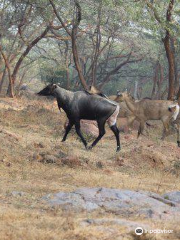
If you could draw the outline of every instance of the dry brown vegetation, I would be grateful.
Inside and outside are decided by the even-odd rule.
[[[107,226],[107,231],[102,230],[100,226],[81,226],[81,220],[89,218],[112,218],[115,216],[111,213],[97,212],[90,213],[82,212],[70,212],[64,211],[59,208],[53,208],[42,202],[40,198],[49,193],[55,193],[61,191],[71,191],[79,187],[97,187],[97,186],[122,189],[145,190],[161,193],[180,189],[180,149],[177,148],[175,141],[171,135],[165,142],[160,141],[160,135],[161,129],[158,123],[154,123],[154,128],[150,129],[148,137],[143,136],[137,140],[135,131],[130,134],[121,134],[122,151],[116,155],[115,150],[115,139],[111,132],[107,130],[107,134],[99,144],[91,151],[86,151],[74,131],[71,132],[66,142],[61,143],[65,118],[64,112],[60,114],[55,103],[42,98],[33,100],[21,99],[14,100],[8,99],[0,99],[0,177],[0,239],[6,239],[10,240],[21,239],[31,240],[38,239],[46,240],[55,239],[76,239],[80,240],[93,239],[179,239],[179,226],[172,223],[155,222],[154,221],[135,218],[130,220],[137,220],[161,228],[166,227],[174,230],[173,235],[143,236],[143,238],[138,238],[132,233],[128,233],[126,229],[116,225]]]

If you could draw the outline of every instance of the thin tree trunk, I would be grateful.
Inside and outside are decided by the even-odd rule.
[[[20,89],[23,83],[24,78],[27,72],[27,70],[25,70],[22,75],[19,83],[16,91],[16,96],[18,96],[20,91]]]
[[[11,82],[10,80],[9,85],[7,91],[7,95],[12,95],[12,89],[13,91],[13,97],[14,95],[14,87],[16,79],[17,74],[22,63],[24,59],[28,54],[33,47],[46,35],[50,28],[48,25],[45,30],[44,30],[40,36],[39,36],[28,45],[26,49],[22,54],[16,64],[14,68],[13,72],[11,76]]]
[[[96,30],[96,37],[95,52],[93,60],[92,69],[92,74],[91,72],[92,78],[92,83],[90,83],[94,86],[96,85],[97,73],[97,63],[99,55],[100,48],[101,42],[101,31],[100,27],[101,23],[101,16],[102,4],[102,0],[101,0],[99,4],[98,11],[97,24],[95,32]]]
[[[12,77],[12,81],[14,85],[15,84],[16,76],[22,63],[24,59],[28,54],[33,47],[46,35],[50,28],[48,25],[45,30],[44,30],[40,36],[39,36],[27,46],[26,50],[24,51],[17,62],[15,66],[11,77]]]
[[[157,61],[155,68],[155,70],[153,80],[153,87],[151,95],[151,98],[154,99],[155,95],[157,82],[158,76],[158,70],[159,64]]]
[[[164,91],[163,91],[161,95],[161,99],[164,99],[168,91],[168,87],[167,85]]]
[[[163,40],[164,45],[169,65],[169,85],[168,98],[169,100],[173,100],[175,92],[175,87],[174,89],[175,83],[175,58],[172,47],[171,46],[171,35],[169,29],[166,29],[166,35],[164,39]],[[170,0],[166,15],[166,20],[169,24],[172,20],[172,13],[175,0]]]
[[[174,86],[175,82],[175,60],[172,47],[171,46],[171,36],[169,28],[172,21],[172,13],[175,1],[176,0],[169,0],[169,3],[168,8],[166,12],[166,20],[167,24],[165,26],[166,34],[163,40],[164,47],[166,52],[167,60],[168,58],[169,72],[169,86],[168,95],[168,99],[171,100],[174,98],[175,90]],[[152,9],[154,13],[155,18],[159,23],[164,24],[161,19],[156,9],[153,5],[153,1],[152,3],[146,1],[148,7]]]
[[[76,16],[74,20],[73,21],[73,26],[72,31],[70,31],[58,13],[58,12],[54,3],[53,0],[49,0],[50,3],[57,18],[60,22],[65,30],[70,37],[71,35],[72,45],[72,49],[73,57],[76,68],[81,84],[83,87],[83,88],[87,90],[88,88],[85,78],[83,74],[79,59],[77,45],[76,41],[77,37],[77,33],[78,27],[80,23],[81,19],[81,8],[79,3],[78,0],[74,0],[76,8]]]
[[[174,64],[175,78],[174,89],[175,87],[175,93],[177,93],[179,88],[178,73],[178,68],[176,58],[176,52],[175,41],[177,41],[173,36],[171,39],[171,46],[173,54],[174,60]]]
[[[102,79],[102,83],[97,87],[100,89],[102,89],[105,85],[106,84],[110,81],[111,77],[117,73],[124,65],[140,61],[142,60],[142,58],[135,60],[129,60],[131,56],[132,53],[130,53],[125,61],[120,64],[117,66],[112,70],[108,73],[107,74],[103,80]]]
[[[65,58],[66,72],[66,77],[67,83],[66,87],[69,91],[70,89],[70,84],[69,69],[69,63],[68,52],[69,48],[68,41],[65,42],[66,47],[65,52]]]
[[[177,94],[177,98],[179,102],[180,101],[180,86]]]
[[[84,88],[85,89],[86,89],[87,91],[88,87],[84,78],[81,67],[79,61],[78,53],[77,48],[76,39],[76,35],[73,29],[72,36],[72,49],[74,61],[78,74],[80,80],[82,85]]]
[[[81,20],[81,8],[78,2],[79,1],[75,1],[76,9],[77,7],[76,19],[74,21],[72,32],[72,36],[71,34],[72,40],[72,49],[74,61],[78,74],[80,80],[83,87],[87,90],[88,88],[86,81],[82,72],[81,66],[80,65],[78,53],[76,40],[77,38],[77,30]]]
[[[137,101],[138,97],[138,81],[136,79],[135,83],[134,92],[134,97]]]
[[[6,66],[5,69],[3,71],[2,78],[1,76],[0,89],[0,94],[2,92],[2,88],[5,80],[6,72]]]
[[[157,95],[157,99],[161,99],[161,91],[163,80],[164,80],[163,69],[162,65],[159,63],[159,77],[157,83],[158,88]]]
[[[14,87],[11,74],[10,66],[7,58],[3,51],[1,45],[0,47],[0,52],[4,60],[5,65],[8,73],[9,82],[9,86],[8,89],[9,89],[8,93],[9,93],[8,95],[13,98],[14,96]]]
[[[166,51],[166,55],[168,60],[169,68],[169,83],[168,98],[169,100],[173,100],[175,92],[174,86],[175,84],[175,69],[174,56],[173,52],[171,48],[170,41],[170,35],[169,31],[166,31],[166,35],[164,39],[163,40],[164,46]]]

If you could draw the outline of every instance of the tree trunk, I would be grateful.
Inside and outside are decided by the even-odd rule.
[[[70,90],[70,83],[69,68],[69,59],[68,55],[69,47],[68,41],[66,41],[65,44],[66,45],[65,52],[65,58],[66,72],[66,76],[67,82],[66,89]]]
[[[22,75],[16,90],[16,96],[18,96],[20,91],[20,89],[23,83],[24,78],[27,72],[27,70],[25,70]]]
[[[88,88],[86,81],[82,72],[82,69],[80,65],[78,53],[76,41],[77,37],[77,30],[81,20],[81,8],[78,2],[79,1],[75,1],[76,9],[77,7],[76,19],[74,21],[72,32],[71,39],[72,37],[72,49],[74,61],[78,74],[80,81],[85,90],[89,89]]]
[[[138,98],[138,81],[136,79],[135,83],[134,92],[134,99],[137,100]]]
[[[155,68],[155,70],[153,80],[153,87],[151,95],[151,98],[154,99],[155,95],[157,82],[158,76],[158,63],[157,61]]]
[[[178,103],[180,100],[180,86],[177,94]]]
[[[175,81],[174,85],[175,89],[175,93],[177,93],[179,88],[179,84],[178,73],[178,68],[176,58],[176,49],[175,45],[176,47],[176,41],[177,41],[173,36],[171,39],[171,46],[173,54],[174,60],[174,65],[175,77]]]
[[[78,74],[79,78],[81,83],[85,90],[86,89],[87,91],[88,87],[86,83],[86,81],[82,72],[81,66],[80,66],[78,54],[76,42],[76,35],[73,29],[72,34],[72,49],[74,61]]]
[[[157,99],[161,99],[161,92],[163,80],[164,80],[163,69],[162,65],[159,63],[159,77],[157,83],[158,88],[157,95]]]
[[[171,43],[171,36],[170,32],[168,28],[166,28],[166,35],[164,39],[163,40],[164,45],[169,66],[169,85],[168,98],[169,100],[173,100],[174,99],[175,89],[175,59]],[[174,5],[175,0],[170,0],[168,8],[166,14],[166,20],[169,24],[172,20],[172,13]]]
[[[2,75],[0,85],[0,94],[2,92],[2,88],[5,80],[6,72],[6,66],[5,68]]]
[[[161,95],[161,99],[164,99],[166,95],[168,90],[168,86],[167,85],[164,91],[163,91]]]
[[[165,27],[166,32],[166,36],[164,37],[163,42],[165,48],[166,54],[168,60],[169,70],[169,86],[168,95],[168,99],[171,100],[174,98],[175,90],[174,86],[175,82],[175,60],[172,47],[171,44],[171,36],[169,28],[172,21],[172,13],[175,1],[176,0],[169,0],[169,3],[168,8],[166,12],[166,23],[167,23]],[[153,5],[153,3],[147,2],[148,7],[152,9],[154,13],[155,18],[159,23],[164,24],[161,19]]]
[[[11,74],[11,72],[9,62],[4,52],[3,51],[1,45],[0,47],[0,52],[4,60],[4,63],[8,73],[9,83],[9,88],[8,86],[9,91],[8,92],[8,96],[12,97],[13,99],[14,95],[14,88],[12,79]]]
[[[70,82],[69,71],[68,64],[66,64],[66,73],[67,83],[67,87],[66,85],[67,90],[70,90]]]
[[[14,85],[15,83],[17,74],[22,63],[24,59],[28,54],[33,47],[47,34],[50,28],[48,25],[45,30],[44,30],[40,36],[39,36],[29,44],[25,50],[20,57],[15,66],[11,77],[12,79],[12,84]]]
[[[175,92],[174,86],[175,84],[175,69],[174,56],[173,52],[171,48],[170,41],[170,36],[169,31],[166,31],[166,35],[164,39],[163,40],[164,46],[166,51],[166,55],[168,60],[169,68],[169,83],[168,98],[169,100],[173,100]]]
[[[102,4],[102,0],[100,0],[98,10],[97,25],[95,30],[96,36],[95,51],[93,59],[92,67],[92,71],[91,75],[92,77],[91,85],[94,86],[96,85],[97,75],[97,63],[99,55],[101,42],[101,30],[100,28],[101,24],[101,20]]]

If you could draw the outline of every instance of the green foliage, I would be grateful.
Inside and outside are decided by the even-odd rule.
[[[66,87],[66,71],[63,69],[59,69],[47,68],[45,69],[40,69],[40,73],[41,79],[42,81],[48,84],[49,83],[60,83],[61,86]]]
[[[132,51],[131,60],[142,58],[142,61],[126,64],[110,77],[110,79],[105,86],[104,91],[109,94],[115,94],[117,89],[124,89],[129,88],[133,92],[135,81],[138,81],[143,87],[143,95],[150,95],[152,90],[154,71],[155,66],[158,60],[163,66],[164,79],[167,75],[168,71],[168,66],[162,41],[165,32],[168,28],[176,39],[175,44],[177,59],[180,48],[179,13],[180,5],[177,0],[173,13],[173,20],[171,24],[167,24],[166,19],[166,12],[169,0],[157,0],[153,2],[153,8],[148,7],[147,2],[153,1],[145,1],[141,0],[137,1],[109,0],[79,0],[82,11],[82,19],[78,31],[77,43],[80,62],[84,74],[88,84],[92,84],[92,73],[87,70],[91,67],[95,54],[95,48],[97,40],[97,25],[99,17],[101,43],[100,41],[99,51],[106,46],[100,55],[97,60],[96,85],[100,85],[109,72],[125,61],[127,57],[112,58],[120,54],[127,56]],[[48,0],[12,0],[14,1],[6,0],[4,9],[0,5],[0,13],[2,17],[1,42],[5,53],[17,56],[12,62],[12,69],[20,55],[21,55],[29,41],[37,37],[49,22],[53,20],[53,26],[61,26],[59,21],[54,15],[52,7]],[[31,66],[35,72],[39,72],[39,78],[45,82],[60,82],[62,86],[67,87],[67,71],[69,74],[69,81],[72,89],[76,90],[80,88],[79,80],[72,56],[71,40],[60,40],[60,38],[53,37],[53,31],[49,31],[48,36],[36,45],[24,61],[24,66]],[[68,27],[71,32],[72,29],[71,22],[75,16],[73,0],[53,0],[59,14],[64,22],[69,23]],[[20,36],[16,37],[18,30],[18,25],[21,21],[26,8],[30,8],[31,5],[33,9],[31,15],[27,18],[26,26],[23,33],[24,39],[28,40],[25,44]],[[69,36],[64,29],[56,30],[56,34],[62,38]],[[159,23],[155,17],[154,13],[158,16]],[[32,76],[30,67],[29,74],[28,76]],[[1,70],[5,69],[2,63]],[[20,71],[20,76],[23,71],[23,67]],[[167,80],[163,85],[163,89],[166,84]],[[31,64],[32,60],[36,61]],[[106,59],[111,58],[111,60]]]

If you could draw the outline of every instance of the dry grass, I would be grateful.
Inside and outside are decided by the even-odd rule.
[[[28,240],[35,239],[65,239],[136,239],[133,234],[127,235],[127,229],[120,226],[90,226],[82,227],[80,223],[82,219],[89,218],[118,217],[113,215],[99,212],[95,213],[73,213],[65,212],[58,208],[53,209],[43,203],[40,199],[44,195],[61,191],[71,191],[79,187],[103,187],[138,190],[146,190],[161,193],[180,189],[179,174],[179,170],[174,168],[174,164],[179,162],[180,150],[176,147],[175,143],[169,142],[160,142],[152,129],[149,138],[143,137],[137,141],[135,133],[121,136],[122,144],[122,150],[120,154],[115,154],[115,140],[110,131],[108,131],[106,136],[97,147],[90,151],[86,151],[79,140],[76,135],[72,132],[65,143],[61,143],[61,139],[63,132],[63,125],[65,118],[63,112],[60,115],[55,105],[51,102],[39,100],[29,101],[23,100],[17,100],[14,102],[8,99],[1,99],[0,104],[0,174],[1,178],[0,185],[0,239],[24,239]],[[39,162],[38,155],[44,153],[51,155],[59,154],[60,151],[67,155],[75,156],[82,164],[70,165],[51,163],[51,164]],[[174,239],[178,236],[178,226],[171,223],[166,223],[174,229]],[[26,193],[21,196],[12,194],[13,191],[18,191]],[[146,222],[157,227],[156,223],[141,219],[135,220]],[[159,221],[158,226],[163,228],[163,223]],[[164,235],[162,239],[173,239]],[[152,239],[161,239],[162,236],[158,236]],[[151,239],[148,235],[146,239]]]

